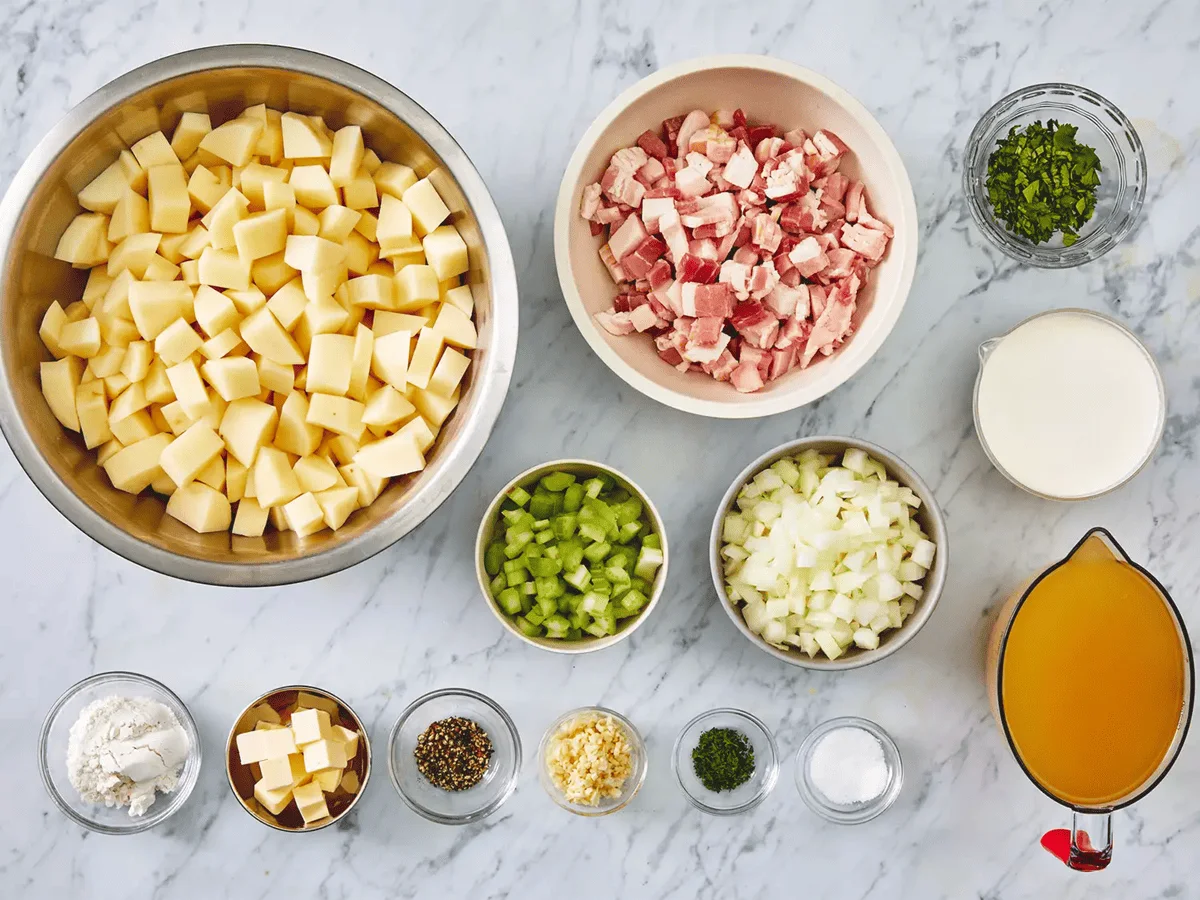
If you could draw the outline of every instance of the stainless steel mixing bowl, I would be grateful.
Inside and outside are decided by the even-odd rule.
[[[221,585],[272,585],[315,578],[351,566],[384,549],[421,523],[449,496],[479,456],[503,404],[515,360],[518,326],[517,282],[504,226],[482,179],[461,148],[428,112],[395,87],[350,64],[308,51],[264,45],[235,45],[194,50],[158,60],[117,78],[75,107],[40,143],[20,168],[0,205],[0,426],[20,464],[47,499],[77,527],[111,550],[136,563],[175,577]],[[52,258],[59,237],[78,210],[74,196],[125,147],[161,128],[169,135],[183,111],[208,111],[216,125],[250,105],[264,102],[275,108],[323,115],[332,128],[359,123],[368,144],[382,157],[404,163],[429,176],[452,211],[452,220],[468,244],[479,341],[457,410],[445,424],[423,472],[394,481],[373,505],[355,513],[342,529],[301,538],[289,532],[244,539],[224,533],[197,534],[165,514],[165,502],[155,495],[134,496],[115,490],[77,436],[61,428],[39,390],[38,363],[51,358],[36,334],[42,315],[55,298],[66,304],[80,297],[86,274]]]

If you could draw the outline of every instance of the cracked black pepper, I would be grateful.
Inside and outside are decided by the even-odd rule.
[[[492,754],[492,744],[486,731],[474,721],[463,717],[450,717],[430,724],[417,740],[414,755],[418,771],[434,786],[447,791],[464,791],[478,784],[487,772]]]

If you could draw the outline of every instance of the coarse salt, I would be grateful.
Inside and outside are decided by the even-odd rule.
[[[810,778],[820,793],[833,804],[846,806],[868,802],[879,797],[887,788],[889,773],[882,745],[876,737],[862,728],[850,726],[838,728],[822,736],[813,749],[808,764]]]

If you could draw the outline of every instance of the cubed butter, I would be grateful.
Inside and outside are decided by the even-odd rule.
[[[297,746],[302,748],[307,744],[317,741],[331,739],[334,733],[329,712],[325,710],[316,708],[298,708],[291,716],[290,725],[294,734]]]
[[[249,731],[238,734],[235,738],[240,762],[245,765],[271,758],[285,757],[299,752],[290,729],[283,728],[279,729]]]
[[[303,749],[305,770],[310,773],[331,768],[346,768],[347,758],[344,744],[331,738],[325,738],[305,745]]]
[[[339,725],[333,727],[335,739],[340,740],[343,746],[347,760],[353,760],[357,754],[359,739],[359,732]]]
[[[329,812],[321,786],[311,782],[293,789],[293,796],[297,807],[306,825],[329,816]]]
[[[262,779],[255,783],[254,792],[254,797],[271,815],[276,816],[280,815],[293,799],[293,794],[291,785],[275,789],[267,788]]]

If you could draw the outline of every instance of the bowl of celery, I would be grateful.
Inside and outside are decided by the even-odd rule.
[[[616,469],[592,461],[573,459],[543,463],[516,476],[496,495],[483,518],[477,537],[475,570],[488,605],[507,630],[528,643],[557,653],[580,653],[603,649],[629,636],[644,621],[660,599],[667,574],[667,541],[661,517],[643,490]]]

